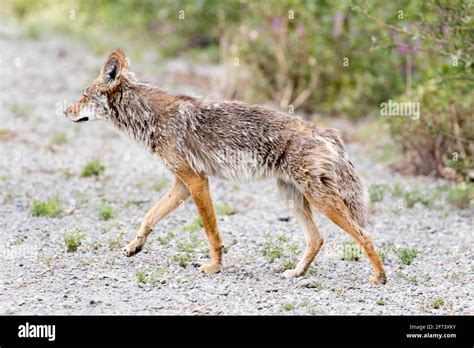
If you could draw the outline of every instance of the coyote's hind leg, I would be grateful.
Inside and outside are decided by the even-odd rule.
[[[288,270],[283,273],[287,277],[298,277],[304,275],[317,254],[323,245],[323,238],[319,232],[313,220],[310,204],[299,189],[294,185],[279,179],[277,183],[281,196],[286,202],[290,210],[304,231],[306,242],[306,251],[295,269]]]
[[[341,228],[351,235],[356,242],[362,246],[374,270],[375,275],[369,279],[371,284],[385,284],[387,280],[384,268],[380,258],[376,250],[375,249],[371,235],[352,218],[349,210],[342,200],[336,197],[328,198],[321,203],[309,194],[305,192],[305,195],[309,201],[318,211],[326,216]]]
[[[167,215],[174,210],[185,200],[189,197],[190,193],[187,188],[179,178],[176,178],[175,183],[168,193],[159,200],[149,211],[146,215],[136,236],[130,243],[123,248],[124,254],[129,257],[134,255],[142,250],[148,236],[151,232],[158,221],[162,219]]]

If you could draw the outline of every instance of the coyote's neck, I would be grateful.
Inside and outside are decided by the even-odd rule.
[[[165,122],[166,104],[167,94],[164,92],[145,84],[135,83],[128,83],[128,81],[124,81],[121,86],[109,99],[109,103],[111,110],[111,119],[115,126],[146,147],[153,152],[159,151],[158,147],[162,147],[164,140],[162,135],[159,131],[161,123]]]

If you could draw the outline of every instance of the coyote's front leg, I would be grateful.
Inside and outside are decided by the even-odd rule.
[[[214,273],[220,271],[222,267],[222,240],[217,227],[217,221],[215,212],[209,190],[207,177],[203,176],[194,173],[190,168],[187,168],[177,173],[178,174],[189,190],[194,200],[203,224],[210,245],[211,263],[203,264],[200,268],[200,270],[206,273]]]
[[[189,197],[190,193],[186,186],[179,178],[176,178],[175,183],[168,193],[157,202],[153,208],[147,213],[135,238],[135,239],[123,248],[124,254],[129,257],[134,255],[142,250],[148,236],[156,224],[167,215],[174,210],[185,200]]]

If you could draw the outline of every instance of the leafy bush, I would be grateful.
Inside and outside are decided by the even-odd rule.
[[[420,103],[420,119],[415,121],[407,118],[395,117],[387,120],[390,126],[391,132],[396,144],[405,155],[406,161],[404,165],[397,167],[404,172],[412,174],[436,176],[448,179],[455,179],[459,177],[456,173],[463,175],[466,171],[474,166],[473,158],[474,152],[474,128],[468,125],[473,123],[472,112],[474,108],[474,100],[462,83],[456,82],[442,85],[431,79],[427,84],[419,86],[414,93],[412,99]]]
[[[241,19],[243,23],[235,35],[234,42],[239,48],[238,56],[251,70],[254,78],[250,81],[263,98],[273,100],[284,110],[300,109],[304,111],[334,114],[341,114],[357,117],[364,116],[382,101],[393,95],[403,91],[403,77],[398,72],[403,63],[389,51],[373,51],[367,54],[372,45],[370,37],[378,36],[380,32],[375,24],[369,21],[361,14],[352,9],[349,2],[339,1],[301,2],[283,1],[268,3],[263,1],[248,3],[248,13],[252,14]],[[396,12],[396,6],[390,3],[383,13],[387,18]]]

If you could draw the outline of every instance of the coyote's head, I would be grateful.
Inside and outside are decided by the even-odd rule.
[[[128,61],[121,49],[117,49],[109,55],[105,63],[101,69],[99,76],[93,83],[84,89],[81,99],[66,109],[65,112],[66,117],[75,122],[80,122],[101,119],[109,119],[111,112],[109,102],[109,96],[115,92],[120,86],[122,82],[123,76],[128,67]]]

